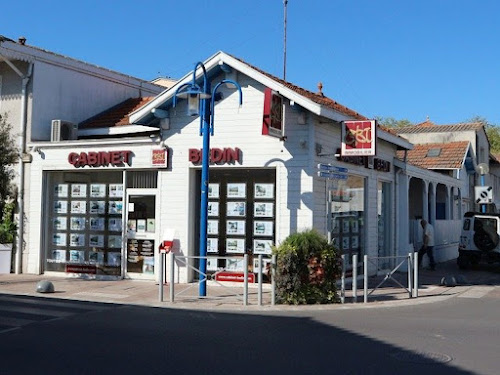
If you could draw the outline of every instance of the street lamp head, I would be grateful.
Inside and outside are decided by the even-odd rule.
[[[199,86],[195,84],[188,85],[186,90],[181,91],[180,89],[175,96],[178,98],[185,98],[188,100],[187,113],[190,116],[197,116],[199,113],[199,101],[202,99],[208,99],[212,96],[208,93],[203,92]]]
[[[199,113],[199,94],[194,93],[190,93],[187,97],[188,100],[187,111],[188,116],[197,116]]]

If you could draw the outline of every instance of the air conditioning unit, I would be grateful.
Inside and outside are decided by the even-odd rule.
[[[67,121],[61,120],[52,120],[51,127],[51,142],[57,142],[67,140],[76,140],[78,136],[78,125]]]

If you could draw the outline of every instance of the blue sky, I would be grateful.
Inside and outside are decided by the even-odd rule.
[[[323,82],[323,92],[331,98],[368,117],[382,116],[421,122],[427,118],[438,124],[458,123],[479,115],[500,126],[499,90],[500,86],[500,1],[490,0],[288,0],[287,54],[287,81],[316,92],[318,81]],[[281,78],[283,72],[283,0],[254,0],[128,1],[95,0],[77,1],[68,0],[40,1],[25,0],[21,2],[8,1],[2,2],[0,34],[15,39],[22,35],[32,45],[148,80],[161,75],[179,78],[188,72],[197,61],[202,61],[221,49]]]

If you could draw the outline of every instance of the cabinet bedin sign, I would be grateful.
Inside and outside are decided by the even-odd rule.
[[[134,154],[129,149],[124,151],[108,151],[92,152],[70,153],[68,156],[68,162],[76,167],[82,167],[86,166],[95,167],[112,165],[115,166],[120,166],[126,164],[131,166],[131,156]]]

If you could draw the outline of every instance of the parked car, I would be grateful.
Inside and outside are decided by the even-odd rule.
[[[457,262],[460,269],[464,269],[471,265],[478,264],[482,259],[489,263],[500,262],[500,214],[492,213],[466,212],[464,216],[459,246],[459,255]]]

